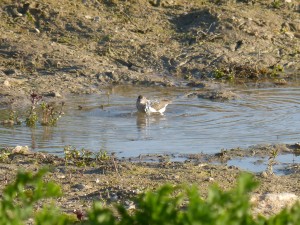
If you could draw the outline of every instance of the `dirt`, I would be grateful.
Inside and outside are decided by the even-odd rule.
[[[206,98],[234,99],[239,97],[229,91],[214,91],[215,83],[229,82],[240,85],[245,82],[264,83],[275,85],[290,85],[299,78],[300,66],[300,8],[298,0],[260,0],[189,0],[97,0],[68,1],[48,0],[27,2],[20,0],[2,0],[0,6],[0,105],[4,107],[12,107],[17,110],[30,104],[29,95],[34,92],[54,101],[70,94],[87,94],[102,91],[106,86],[119,84],[202,87],[204,91],[196,92],[191,91],[190,95]],[[78,208],[86,210],[94,200],[100,200],[109,205],[116,200],[124,203],[133,196],[148,189],[154,189],[166,182],[174,184],[185,183],[195,183],[206,197],[208,185],[217,182],[224,190],[233,186],[240,171],[238,168],[195,161],[187,162],[140,162],[118,161],[116,167],[111,160],[98,167],[87,166],[82,168],[73,165],[65,166],[63,159],[40,153],[28,156],[19,154],[0,165],[1,181],[0,189],[4,189],[5,183],[12,182],[17,171],[21,169],[34,171],[45,164],[51,168],[48,179],[53,179],[62,186],[65,196],[57,200],[59,204],[68,212]],[[262,183],[256,193],[270,192],[274,193],[289,192],[300,195],[298,172],[283,176],[257,174],[256,178]],[[228,151],[217,157],[226,157],[235,151]]]
[[[144,0],[93,0],[61,1],[55,0],[33,1],[27,4],[23,1],[2,0],[0,10],[1,17],[0,26],[1,31],[0,46],[0,84],[0,102],[5,105],[22,102],[33,90],[41,94],[56,93],[64,96],[68,93],[90,93],[100,91],[103,86],[128,83],[133,84],[174,86],[206,80],[233,81],[237,83],[249,79],[255,82],[262,82],[267,78],[277,85],[286,85],[298,78],[300,65],[299,50],[300,30],[299,1],[269,0],[260,1],[240,0],[209,0],[195,1],[173,0],[152,1]]]
[[[113,208],[115,203],[119,203],[128,208],[135,208],[134,198],[139,194],[149,190],[154,190],[166,183],[177,185],[183,184],[188,185],[193,184],[197,186],[202,197],[205,198],[208,193],[208,189],[211,185],[216,184],[223,190],[227,190],[233,187],[242,171],[236,167],[213,163],[219,160],[220,155],[210,156],[208,161],[204,156],[183,162],[174,162],[167,160],[162,160],[155,162],[150,162],[123,160],[112,157],[102,160],[67,159],[44,153],[34,153],[27,151],[19,151],[21,148],[17,150],[5,150],[10,153],[6,159],[2,158],[0,165],[0,174],[1,180],[0,193],[7,184],[14,181],[17,171],[29,171],[33,172],[43,167],[47,167],[49,171],[44,180],[53,180],[62,187],[63,196],[55,200],[55,205],[60,207],[64,212],[72,214],[74,210],[80,210],[86,212],[92,205],[94,201],[101,201],[106,207]],[[255,174],[255,179],[259,181],[260,185],[252,194],[256,199],[267,193],[277,194],[288,193],[292,193],[299,197],[300,193],[299,183],[300,179],[299,172],[295,172],[282,176],[278,176],[274,174],[265,174],[261,173]],[[253,208],[256,214],[262,213],[265,215],[271,215],[278,212],[285,205],[281,199],[281,206],[275,211],[273,207],[263,207],[259,209]],[[241,157],[233,154],[234,150],[231,153],[232,157]],[[161,159],[163,156],[156,156],[155,159]]]

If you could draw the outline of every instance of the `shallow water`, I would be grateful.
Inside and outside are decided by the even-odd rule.
[[[101,149],[110,152],[114,152],[120,157],[133,157],[141,154],[166,153],[217,153],[223,148],[246,147],[257,144],[291,143],[300,142],[300,87],[276,88],[257,88],[238,90],[233,91],[242,97],[237,100],[232,100],[223,102],[197,98],[188,98],[184,96],[188,89],[150,88],[124,87],[113,88],[100,94],[95,95],[73,96],[66,103],[65,115],[60,119],[56,127],[45,127],[41,126],[31,129],[24,125],[11,127],[0,125],[0,143],[1,147],[21,145],[27,145],[35,151],[45,151],[62,155],[64,146],[71,145],[78,149],[85,148],[96,152]],[[172,99],[172,104],[168,106],[164,115],[140,115],[136,113],[135,102],[138,94],[156,98],[165,98]],[[1,110],[0,121],[7,115],[7,110]],[[79,105],[83,107],[82,111],[78,109]]]

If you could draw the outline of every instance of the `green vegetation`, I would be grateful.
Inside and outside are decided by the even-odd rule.
[[[0,149],[0,162],[4,162],[10,157],[8,156],[12,153],[7,149]]]
[[[61,103],[60,108],[61,109],[57,110],[53,106],[48,103],[42,102],[40,103],[42,96],[32,93],[30,96],[31,104],[29,112],[26,118],[25,117],[25,122],[26,126],[30,127],[34,127],[39,123],[43,126],[54,126],[63,113],[64,102]],[[22,123],[18,115],[15,110],[10,110],[8,117],[8,120],[4,120],[2,124],[14,126],[15,125],[21,125]]]
[[[42,169],[35,174],[24,172],[18,174],[14,183],[7,185],[3,192],[0,204],[0,225],[21,225],[33,221],[37,224],[65,225],[72,224],[95,225],[99,224],[103,225],[156,224],[164,225],[165,224],[179,225],[190,224],[217,224],[236,225],[240,224],[247,225],[270,225],[297,224],[300,220],[300,204],[298,203],[289,209],[285,209],[277,215],[267,218],[261,216],[255,217],[251,214],[251,205],[249,201],[249,194],[258,184],[252,175],[244,173],[240,176],[236,187],[228,191],[224,191],[216,186],[212,186],[209,191],[207,199],[203,200],[200,196],[196,186],[182,186],[174,187],[170,185],[165,185],[156,191],[150,191],[137,197],[136,201],[137,209],[126,210],[122,205],[116,205],[114,210],[103,207],[100,202],[95,202],[93,207],[87,214],[87,218],[84,217],[85,213],[80,211],[75,211],[77,218],[72,214],[64,214],[60,209],[48,204],[44,204],[36,209],[36,204],[45,199],[61,196],[61,191],[59,187],[52,182],[44,182],[43,180],[46,170]]]
[[[103,150],[99,150],[99,152],[94,153],[89,150],[83,148],[80,150],[79,150],[72,146],[65,146],[64,149],[65,159],[65,163],[66,167],[68,164],[73,164],[79,167],[83,167],[89,165],[94,165],[94,160],[92,160],[92,157],[95,157],[96,161],[100,162],[103,161],[110,160],[110,157],[107,152]]]
[[[272,7],[276,9],[279,9],[282,5],[282,1],[280,0],[273,0],[273,2],[271,4]]]
[[[277,64],[273,66],[271,71],[270,74],[271,77],[275,77],[279,76],[280,73],[285,71],[284,70],[284,69],[282,65],[278,64]]]
[[[224,79],[230,81],[234,80],[235,76],[233,72],[227,72],[223,69],[214,69],[213,74],[214,78],[219,79],[217,80]]]
[[[42,199],[50,198],[55,197],[59,197],[61,193],[59,186],[52,182],[44,182],[43,177],[47,171],[43,169],[35,174],[25,172],[21,172],[17,174],[16,180],[14,183],[7,185],[2,194],[2,198],[0,204],[0,225],[22,225],[31,218],[34,217],[36,222],[35,224],[70,224],[71,220],[68,220],[68,217],[66,215],[62,214],[55,210],[48,210],[49,206],[41,209],[34,212],[34,207],[37,202]]]

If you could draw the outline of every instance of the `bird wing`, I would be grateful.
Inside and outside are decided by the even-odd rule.
[[[165,100],[160,101],[154,100],[156,101],[151,101],[150,103],[150,107],[156,110],[157,111],[158,111],[165,107],[169,104],[169,101]]]

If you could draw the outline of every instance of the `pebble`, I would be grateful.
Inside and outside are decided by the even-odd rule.
[[[210,182],[214,181],[214,179],[215,178],[209,177],[204,180]]]
[[[175,175],[174,174],[173,179],[177,179],[176,180],[180,179],[180,176],[179,175]]]
[[[4,125],[9,125],[13,126],[15,123],[13,120],[5,120],[1,123]]]
[[[277,213],[287,206],[291,206],[292,205],[297,201],[299,200],[299,197],[293,193],[266,193],[264,194],[255,194],[251,196],[250,201],[254,207],[254,212],[259,213],[264,213],[267,211],[266,210],[273,214]]]
[[[261,177],[266,178],[268,177],[268,175],[266,171],[264,171],[261,173]]]
[[[132,201],[125,201],[125,207],[127,210],[136,209],[136,206],[134,202]]]
[[[5,80],[3,84],[5,87],[10,87],[11,85],[9,81],[10,80]]]
[[[57,177],[59,179],[63,179],[67,176],[59,174],[58,174]]]
[[[12,153],[25,154],[29,154],[30,152],[28,146],[16,146],[12,151]]]
[[[117,194],[116,193],[112,193],[110,197],[110,201],[113,201],[114,202],[118,200],[119,198]]]
[[[87,187],[83,184],[76,184],[74,185],[70,188],[81,190],[85,189]]]

